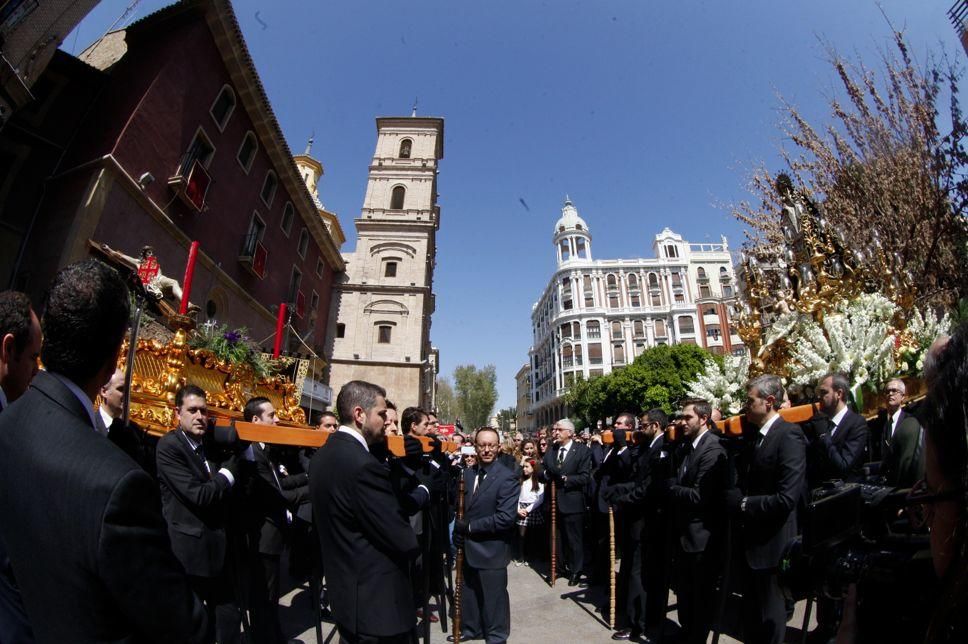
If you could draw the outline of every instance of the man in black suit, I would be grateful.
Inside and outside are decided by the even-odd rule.
[[[726,452],[718,437],[707,429],[712,406],[706,401],[694,400],[685,402],[681,415],[684,442],[675,483],[670,486],[669,494],[678,535],[677,568],[677,587],[678,613],[683,632],[682,641],[689,644],[705,644],[713,622],[717,580],[722,564],[725,517],[722,506],[723,496],[728,483],[728,465]]]
[[[204,444],[208,418],[206,392],[196,385],[185,385],[176,392],[175,403],[179,426],[161,437],[156,450],[157,468],[163,508],[174,553],[187,572],[193,588],[205,603],[210,619],[210,637],[221,642],[237,640],[239,617],[234,607],[235,568],[230,563],[227,529],[232,491],[241,476],[242,464],[236,455],[220,464],[220,456],[209,452],[213,446]]]
[[[29,298],[22,293],[14,291],[0,292],[0,412],[24,393],[38,370],[38,360],[41,348],[42,333],[39,321],[31,306]],[[33,636],[11,565],[2,542],[0,542],[0,642],[33,642]]]
[[[578,586],[583,569],[583,525],[586,505],[585,500],[585,490],[590,481],[592,465],[589,449],[574,440],[575,425],[569,419],[562,419],[553,424],[552,435],[557,445],[546,453],[543,462],[545,482],[554,483],[558,526],[556,537],[559,541],[556,551],[563,554],[564,564],[560,569],[569,576],[569,586]]]
[[[200,642],[205,637],[205,614],[170,546],[155,482],[127,456],[94,430],[94,398],[113,372],[129,316],[128,291],[115,271],[91,259],[61,269],[49,288],[43,321],[44,343],[41,355],[47,371],[38,374],[27,392],[0,415],[0,535],[6,545],[37,640],[47,642]]]
[[[886,383],[884,391],[886,398],[886,409],[875,419],[875,427],[877,431],[873,432],[872,446],[880,452],[881,467],[880,472],[885,478],[888,485],[899,487],[912,487],[923,477],[924,469],[923,446],[923,431],[920,423],[916,417],[905,410],[903,406],[906,399],[906,386],[901,379],[892,379]]]
[[[623,484],[630,480],[632,471],[632,450],[627,441],[635,427],[635,417],[629,413],[621,413],[615,420],[612,436],[614,441],[606,447],[601,461],[593,475],[593,526],[595,539],[593,548],[594,558],[594,570],[593,585],[605,585],[609,579],[609,510],[610,504],[606,497],[607,491],[613,486]],[[613,511],[613,519],[615,523],[616,549],[620,552],[624,551],[622,523],[624,519],[620,510],[617,506]]]
[[[664,623],[668,594],[669,533],[667,523],[667,502],[668,480],[675,473],[663,430],[668,423],[668,416],[660,409],[651,409],[641,415],[638,450],[635,459],[631,481],[614,487],[606,494],[607,500],[621,507],[623,515],[623,551],[617,583],[616,622],[618,630],[612,636],[613,641],[639,638],[643,642],[660,637]]]
[[[510,544],[515,523],[520,485],[514,473],[497,460],[501,445],[498,432],[489,426],[477,430],[475,441],[477,465],[464,471],[464,518],[455,523],[455,537],[459,544],[463,542],[465,553],[464,582],[462,600],[462,639],[484,639],[487,644],[501,644],[508,639],[510,632],[510,606],[507,588],[507,567],[510,561]]]
[[[783,386],[779,377],[765,373],[747,383],[746,417],[758,430],[744,437],[743,447],[736,461],[738,486],[727,491],[727,509],[741,523],[739,551],[743,553],[740,569],[743,591],[744,641],[754,644],[782,644],[786,630],[786,605],[778,581],[778,566],[785,547],[797,534],[797,508],[805,490],[806,441],[799,426],[785,421],[777,413],[783,398]]]
[[[370,453],[370,447],[385,440],[386,392],[379,386],[362,381],[350,381],[343,386],[337,398],[338,413],[344,423],[314,455],[310,471],[310,488],[315,522],[327,576],[331,610],[340,634],[340,641],[349,644],[391,644],[408,642],[415,621],[415,607],[408,572],[410,561],[417,556],[419,549],[416,537],[391,487],[388,468]]]
[[[110,441],[121,449],[152,476],[156,478],[155,447],[157,440],[151,437],[136,424],[129,420],[126,425],[123,420],[125,389],[125,373],[119,369],[115,371],[111,378],[100,390],[101,404],[95,417],[95,425],[98,432],[108,437]]]
[[[812,435],[808,455],[808,480],[811,490],[826,481],[838,479],[850,482],[860,481],[863,477],[863,468],[867,455],[869,433],[866,422],[862,417],[847,408],[847,401],[850,387],[847,375],[840,373],[831,373],[824,376],[817,386],[816,393],[822,415],[812,420],[808,426]]]
[[[248,535],[247,553],[250,578],[252,625],[256,641],[268,644],[286,642],[279,623],[278,606],[280,594],[280,562],[292,521],[299,504],[308,499],[308,477],[306,473],[289,475],[270,455],[269,447],[263,443],[252,443],[252,449],[256,474],[247,492],[246,509],[256,515]],[[243,418],[248,422],[275,426],[279,422],[273,405],[266,397],[256,397],[248,400],[243,411]]]

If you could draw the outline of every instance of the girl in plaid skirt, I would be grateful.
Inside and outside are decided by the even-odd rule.
[[[528,527],[539,526],[543,525],[543,515],[540,509],[543,499],[545,486],[540,480],[540,462],[533,458],[524,457],[521,462],[522,473],[521,489],[519,495],[517,524],[519,536],[516,550],[515,565],[520,567],[524,562],[523,554],[525,537]]]

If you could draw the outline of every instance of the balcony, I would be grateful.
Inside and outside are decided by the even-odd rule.
[[[268,254],[266,248],[261,241],[261,231],[255,231],[245,237],[238,258],[239,262],[251,273],[260,279],[264,279],[266,273],[267,259]]]
[[[207,192],[212,182],[211,176],[199,160],[194,160],[185,176],[182,171],[167,180],[168,185],[172,187],[179,199],[186,205],[198,212],[202,212],[205,207]]]

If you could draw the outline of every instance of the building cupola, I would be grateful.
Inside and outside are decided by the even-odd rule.
[[[553,242],[556,247],[557,261],[559,265],[571,261],[587,261],[592,259],[591,248],[591,235],[586,223],[579,215],[577,210],[570,198],[566,195],[561,216],[555,224]]]

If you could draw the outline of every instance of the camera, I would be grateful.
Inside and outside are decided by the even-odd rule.
[[[930,599],[936,586],[929,551],[928,534],[914,531],[902,517],[907,491],[879,485],[838,482],[814,492],[813,498],[801,514],[803,533],[788,544],[780,562],[779,583],[788,600],[811,598],[844,599],[850,584],[858,584],[858,625],[864,641],[916,641],[923,638],[925,616],[930,614]]]

